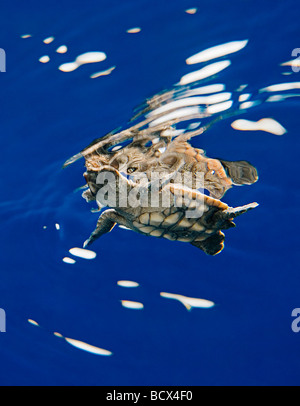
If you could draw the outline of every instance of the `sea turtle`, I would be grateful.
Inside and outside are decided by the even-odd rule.
[[[235,185],[251,185],[259,179],[255,167],[246,161],[230,161],[207,157],[205,151],[190,144],[190,139],[204,133],[216,123],[234,113],[230,111],[216,115],[222,103],[218,103],[216,110],[212,109],[195,96],[204,89],[176,85],[174,89],[160,93],[147,101],[129,122],[139,119],[139,122],[121,131],[118,129],[94,141],[80,152],[65,162],[64,168],[84,156],[86,169],[85,176],[87,189],[82,196],[88,201],[97,200],[100,210],[105,206],[110,207],[100,215],[97,227],[86,244],[90,243],[104,233],[110,230],[116,222],[135,231],[153,236],[189,242],[209,254],[214,255],[222,250],[224,237],[221,230],[234,226],[233,218],[256,206],[256,203],[232,209],[220,201],[228,189]],[[167,208],[162,205],[154,206],[150,204],[133,208],[112,203],[107,205],[99,196],[100,186],[96,179],[106,171],[117,178],[124,187],[116,196],[120,200],[131,194],[132,190],[139,191],[143,196],[144,190],[151,191],[157,187],[157,183],[152,176],[164,174],[164,182],[158,189],[161,197],[168,190],[173,197]],[[191,192],[194,204],[198,202],[200,208],[198,218],[188,218],[189,205],[178,206],[177,202],[183,194],[189,196]],[[147,185],[137,184],[142,174]],[[203,125],[199,120],[205,120],[211,117],[214,119]],[[218,98],[222,97],[226,99],[230,94],[219,94]],[[202,192],[198,191],[200,178]],[[188,175],[183,183],[182,176]],[[186,120],[191,124],[185,125]],[[184,125],[184,129],[177,128]],[[201,106],[195,106],[199,102]]]
[[[102,235],[112,230],[114,226],[118,224],[145,235],[177,241],[187,242],[199,248],[209,255],[216,255],[223,249],[225,236],[221,231],[235,226],[233,219],[239,215],[256,207],[258,203],[252,203],[244,206],[233,208],[219,200],[206,195],[196,190],[191,189],[181,184],[170,183],[172,176],[176,178],[176,174],[167,175],[161,180],[156,180],[142,184],[137,183],[131,180],[111,166],[103,166],[98,173],[98,181],[104,185],[98,189],[96,199],[100,208],[106,206],[110,207],[103,211],[98,219],[97,226],[89,238],[85,241],[84,246],[89,245]],[[83,196],[88,200],[95,200],[89,189]],[[153,195],[156,191],[156,204],[153,205]],[[134,196],[130,202],[130,195]],[[99,175],[103,179],[99,181]],[[126,200],[124,205],[124,195]]]

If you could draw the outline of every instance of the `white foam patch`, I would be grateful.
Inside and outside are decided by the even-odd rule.
[[[78,67],[82,65],[91,63],[95,63],[103,61],[107,58],[106,54],[104,52],[100,52],[96,51],[98,52],[88,52],[80,55],[76,57],[75,61],[66,63],[59,66],[58,69],[64,72],[70,72],[76,70]]]
[[[54,41],[54,37],[52,36],[50,37],[49,37],[43,40],[43,41],[45,44],[49,44]]]
[[[207,61],[224,56],[229,54],[234,53],[242,49],[247,45],[248,41],[249,40],[244,40],[240,41],[234,41],[226,43],[209,48],[191,56],[191,57],[187,58],[186,63],[189,64],[194,64]]]
[[[109,75],[116,67],[114,66],[110,68],[109,69],[98,72],[95,73],[90,76],[90,78],[94,79],[98,77],[105,76]]]
[[[291,82],[287,83],[281,83],[273,85],[268,86],[264,88],[260,89],[260,92],[275,92],[289,90],[296,89],[300,89],[300,82]]]
[[[81,248],[75,247],[73,249],[72,247],[69,251],[72,255],[85,259],[93,259],[95,258],[97,254],[93,251]]]
[[[214,306],[215,304],[214,302],[204,299],[189,297],[182,295],[178,294],[174,294],[165,292],[160,292],[160,296],[170,299],[174,299],[179,301],[185,306],[187,310],[191,310],[193,307],[200,308],[210,308]]]
[[[56,230],[60,230],[60,226],[57,222],[55,225]]]
[[[112,355],[112,352],[105,349],[94,346],[81,341],[65,337],[63,338],[71,345],[77,348],[88,352],[93,354],[100,355],[108,356]]]
[[[61,260],[64,262],[70,264],[74,264],[77,262],[73,259],[68,257],[65,257]]]
[[[63,45],[62,45],[56,49],[56,52],[61,54],[66,53],[68,49],[67,46]]]
[[[286,129],[279,123],[275,120],[271,118],[264,118],[257,121],[258,122],[247,120],[241,119],[237,120],[232,123],[231,124],[232,128],[243,131],[259,131],[257,130],[268,132],[277,135],[282,135],[286,133]]]
[[[121,300],[121,302],[122,306],[127,308],[134,309],[143,309],[144,307],[144,305],[140,302],[131,301],[127,300]]]
[[[182,85],[186,85],[206,78],[214,75],[218,73],[223,70],[229,66],[230,66],[231,62],[230,60],[223,60],[225,61],[216,62],[212,64],[208,65],[204,67],[199,70],[189,73],[183,76],[180,80],[179,84]]]
[[[30,38],[33,36],[30,34],[24,34],[20,36],[22,37],[20,38],[25,39]]]
[[[140,284],[134,281],[124,280],[120,280],[116,283],[120,286],[125,287],[130,287],[128,288],[134,287],[138,287],[139,285]]]
[[[133,34],[138,33],[142,30],[141,29],[140,27],[135,27],[131,28],[125,31],[128,33]]]
[[[47,55],[45,55],[41,57],[40,56],[39,61],[42,63],[48,63],[50,61],[50,57]]]

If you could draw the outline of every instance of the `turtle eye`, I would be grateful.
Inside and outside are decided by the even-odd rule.
[[[211,173],[213,176],[215,174],[215,170],[212,170]]]
[[[127,173],[131,174],[132,173],[136,171],[138,169],[134,167],[130,167],[127,169]]]

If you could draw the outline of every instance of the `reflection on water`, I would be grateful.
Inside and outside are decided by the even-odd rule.
[[[82,65],[91,63],[95,63],[104,61],[106,59],[106,55],[104,52],[100,52],[96,51],[98,52],[88,52],[80,55],[76,57],[75,61],[71,62],[65,63],[59,66],[58,69],[64,72],[71,72],[78,68]]]
[[[215,304],[214,302],[204,299],[189,297],[182,295],[178,294],[174,294],[165,292],[161,292],[160,294],[161,296],[169,299],[173,299],[177,300],[183,304],[189,312],[193,307],[200,308],[210,308],[214,306]]]
[[[143,309],[144,307],[144,305],[140,302],[125,300],[121,300],[121,303],[123,307],[131,309]]]
[[[274,84],[260,89],[260,92],[277,92],[289,90],[300,89],[300,82],[290,82],[288,83],[284,83]]]
[[[133,281],[125,280],[120,280],[116,283],[120,286],[125,287],[138,287],[139,285],[139,283]]]
[[[293,68],[296,68],[295,72],[298,72],[300,67],[300,61],[299,56],[298,58],[279,64],[282,66],[289,66]]]
[[[42,63],[48,63],[50,61],[50,57],[47,55],[45,55],[41,57],[40,56],[39,61]]]
[[[66,342],[77,348],[88,352],[94,354],[98,355],[109,356],[113,354],[111,351],[98,347],[91,345],[81,341],[65,337],[63,337]]]
[[[66,53],[68,49],[66,45],[63,45],[59,46],[56,50],[56,52],[62,54]]]
[[[75,247],[76,248],[72,248],[68,251],[73,255],[84,259],[93,259],[95,258],[97,254],[93,251],[81,248]]]
[[[52,36],[50,37],[49,37],[43,40],[43,41],[45,44],[49,44],[54,41],[54,37]]]
[[[189,65],[204,62],[234,53],[239,51],[244,48],[247,44],[249,40],[244,40],[240,41],[236,41],[230,42],[212,47],[198,53],[186,59],[186,63]]]
[[[126,32],[132,34],[138,33],[142,30],[141,29],[140,27],[133,27],[135,28],[131,28],[127,30],[126,31]]]
[[[181,77],[179,84],[182,85],[187,85],[194,82],[199,82],[199,81],[215,75],[225,69],[231,65],[231,61],[229,60],[223,60],[225,61],[216,62],[206,66],[196,71],[194,71],[185,75]]]
[[[61,260],[64,262],[70,264],[75,264],[76,262],[75,260],[69,257],[65,257]]]
[[[90,75],[90,78],[94,79],[99,77],[102,76],[106,76],[112,73],[112,72],[116,67],[114,66],[112,67],[107,69],[99,72],[93,73],[95,74]]]
[[[248,120],[240,119],[235,121],[231,123],[232,128],[243,131],[263,131],[271,133],[277,135],[282,135],[286,133],[286,129],[279,123],[275,120],[270,118],[263,118],[265,119],[261,119],[256,122]]]
[[[33,325],[35,326],[39,326],[39,325],[36,321],[32,319],[28,319],[28,322]]]
[[[191,8],[184,11],[188,14],[192,14],[190,15],[195,14],[196,14],[197,10],[197,8]]]
[[[52,333],[57,337],[59,338],[63,338],[67,343],[77,348],[90,353],[97,355],[109,356],[113,354],[111,351],[95,346],[89,344],[85,342],[71,338],[65,337],[60,333],[56,332]],[[32,325],[37,327],[41,327],[39,323],[38,323],[34,320],[30,319],[26,320]]]

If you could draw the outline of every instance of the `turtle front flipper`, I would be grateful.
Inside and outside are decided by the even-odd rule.
[[[115,225],[116,223],[123,224],[124,226],[123,218],[113,209],[108,209],[103,212],[99,217],[96,228],[92,233],[88,239],[84,242],[83,247],[85,247],[91,244],[97,239],[103,235],[111,231]]]
[[[255,202],[242,206],[236,207],[229,207],[225,210],[220,210],[216,212],[213,215],[209,220],[209,225],[210,227],[215,229],[216,228],[223,229],[223,230],[236,226],[233,222],[234,218],[238,217],[238,216],[247,212],[257,207],[259,204]]]
[[[255,208],[260,205],[256,202],[254,202],[242,206],[236,207],[228,207],[228,209],[223,212],[223,217],[232,218],[232,219],[251,210]]]
[[[197,239],[190,243],[195,247],[199,248],[207,254],[213,256],[219,253],[223,250],[224,246],[224,242],[225,236],[221,231],[218,231],[217,233],[208,238],[203,241],[197,241]]]

